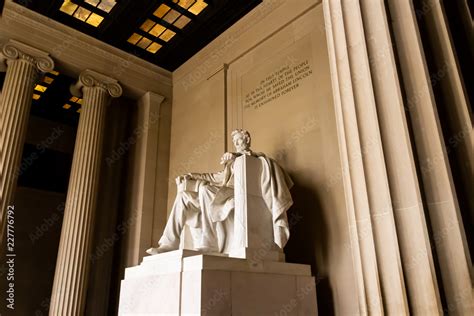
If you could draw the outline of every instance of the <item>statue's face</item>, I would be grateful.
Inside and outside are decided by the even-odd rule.
[[[248,149],[248,144],[245,139],[244,135],[240,133],[239,133],[233,136],[233,142],[237,152],[242,152]]]

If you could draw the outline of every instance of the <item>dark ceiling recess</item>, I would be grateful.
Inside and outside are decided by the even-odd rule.
[[[22,163],[26,165],[20,172],[18,179],[18,185],[22,187],[26,187],[61,193],[67,193],[69,177],[69,173],[72,163],[72,154],[60,152],[55,150],[47,149],[43,151],[39,151],[36,145],[26,144],[24,146],[22,157]],[[26,161],[31,161],[31,164],[27,164]]]
[[[144,0],[109,0],[105,1],[91,0],[84,1],[78,0],[55,0],[51,1],[37,0],[13,0],[17,3],[114,46],[155,64],[168,70],[173,71],[260,3],[263,0],[160,0],[156,1]],[[152,46],[141,48],[132,44],[128,41],[134,33],[150,37]],[[169,29],[168,33],[159,33],[145,30],[144,23],[148,21],[159,24],[159,29]],[[186,20],[187,24],[181,28],[177,27],[179,18],[171,20],[171,13]],[[104,3],[112,3],[113,7],[108,13],[98,8]],[[168,16],[157,17],[156,12],[162,6],[167,9]],[[79,9],[90,13],[89,18],[82,16],[84,22],[75,17],[79,17]],[[199,5],[206,7],[197,15],[192,13]],[[65,13],[64,2],[70,3],[67,10],[71,10],[69,14]],[[170,39],[164,35],[175,35]]]
[[[69,87],[75,82],[75,80],[65,75],[55,72],[53,73],[47,73],[35,84],[31,109],[31,114],[45,119],[75,127],[78,125],[79,115],[82,100],[71,95]]]

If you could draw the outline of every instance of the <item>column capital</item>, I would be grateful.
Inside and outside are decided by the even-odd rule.
[[[48,53],[17,41],[13,40],[9,40],[3,47],[1,52],[3,57],[7,59],[7,63],[10,60],[24,60],[32,64],[36,67],[38,71],[43,72],[48,72],[54,70],[54,62]]]
[[[116,98],[122,96],[122,88],[117,80],[102,74],[87,69],[80,73],[78,81],[75,84],[71,86],[71,93],[78,97],[82,97],[82,87],[96,87],[101,88],[107,91],[110,95],[112,97]]]

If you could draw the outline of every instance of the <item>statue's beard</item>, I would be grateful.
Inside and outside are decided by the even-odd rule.
[[[239,146],[237,147],[236,148],[237,152],[242,153],[247,152],[245,151],[249,151],[249,147],[247,146]]]

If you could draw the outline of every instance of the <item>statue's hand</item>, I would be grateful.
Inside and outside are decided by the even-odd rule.
[[[220,164],[225,164],[230,161],[234,160],[236,156],[235,155],[234,153],[226,152],[226,154],[225,152],[221,158]]]
[[[191,174],[184,174],[186,175],[181,175],[176,178],[175,181],[177,185],[178,185],[184,181],[185,180],[189,180],[193,178]]]

